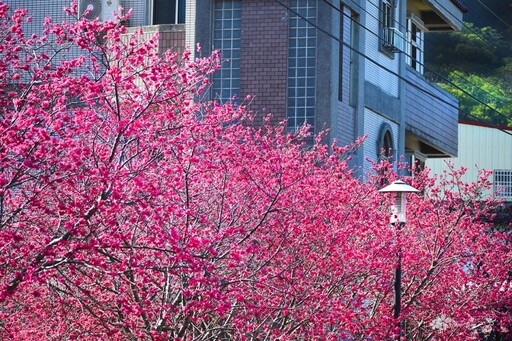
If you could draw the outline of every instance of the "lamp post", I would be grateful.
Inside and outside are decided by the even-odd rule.
[[[403,225],[406,223],[406,193],[417,192],[420,191],[400,180],[398,180],[378,191],[382,193],[394,193],[394,200],[391,208],[392,214],[389,222],[396,227],[398,233]],[[396,319],[400,318],[401,300],[402,289],[401,282],[402,273],[401,268],[401,252],[399,249],[398,258],[398,263],[395,272],[394,295],[395,300],[394,305],[394,318]],[[401,337],[402,331],[402,324],[400,319],[399,321],[399,338]]]

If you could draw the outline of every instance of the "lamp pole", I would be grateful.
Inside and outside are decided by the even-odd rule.
[[[398,180],[378,191],[382,193],[394,193],[394,200],[390,210],[392,214],[390,220],[391,225],[394,225],[397,229],[397,236],[399,235],[399,231],[406,224],[406,193],[417,192],[420,191],[400,180]],[[395,319],[399,319],[399,340],[402,333],[402,322],[400,319],[401,305],[402,287],[401,283],[402,275],[402,270],[401,263],[402,259],[401,254],[401,250],[398,251],[398,262],[395,271],[394,294],[394,304],[393,315]]]

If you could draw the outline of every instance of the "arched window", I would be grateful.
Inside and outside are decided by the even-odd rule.
[[[394,154],[394,149],[393,136],[391,126],[387,123],[383,123],[380,128],[379,135],[377,142],[377,159],[380,164],[383,161],[387,161],[392,162]],[[382,167],[379,171],[381,177],[380,180],[380,186],[382,187],[388,185],[387,175],[388,167]]]
[[[377,153],[378,161],[389,160],[393,158],[394,150],[393,136],[391,126],[387,123],[382,123],[379,133],[379,137],[377,141]]]

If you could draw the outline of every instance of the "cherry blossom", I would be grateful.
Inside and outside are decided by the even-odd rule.
[[[478,183],[465,184],[460,180],[464,170],[455,170],[444,177],[430,178],[425,170],[403,178],[422,192],[409,195],[408,222],[400,231],[388,224],[391,198],[377,192],[384,175],[390,182],[396,178],[392,165],[375,165],[389,172],[374,172],[363,182],[346,162],[362,139],[347,147],[306,144],[307,129],[290,135],[283,125],[254,127],[249,97],[240,105],[207,101],[211,74],[220,67],[218,52],[206,58],[191,59],[191,53],[158,55],[157,38],[143,39],[142,30],[129,35],[121,24],[82,19],[58,24],[46,19],[43,36],[25,36],[21,24],[30,18],[25,10],[12,10],[0,2],[0,314],[0,338],[8,340],[61,339],[99,340],[314,339],[381,340],[396,336],[400,321],[408,339],[474,339],[494,331],[506,334],[511,329],[511,243],[509,231],[495,230],[490,222],[496,202],[479,198],[480,189],[490,186],[485,171]],[[393,281],[400,252],[404,277],[401,320],[393,319]],[[66,11],[76,17],[76,4]]]

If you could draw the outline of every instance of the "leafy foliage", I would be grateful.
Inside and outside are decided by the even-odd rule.
[[[499,79],[491,78],[483,78],[473,74],[467,74],[457,71],[452,71],[449,76],[452,84],[440,83],[440,85],[458,98],[461,111],[460,116],[465,119],[470,120],[478,120],[504,126],[508,125],[512,126],[512,118],[509,118],[503,113],[512,114],[512,100],[506,85],[502,83]]]
[[[443,72],[447,72],[455,70],[467,73],[474,73],[485,76],[491,75],[498,68],[504,65],[504,58],[510,54],[510,45],[504,41],[500,33],[491,27],[485,27],[481,28],[466,22],[461,31],[453,31],[446,33],[430,33],[426,35],[427,42],[426,57],[428,64],[436,70]]]
[[[345,160],[347,148],[317,144],[306,152],[300,142],[307,132],[294,136],[284,133],[285,126],[253,128],[249,109],[200,100],[209,88],[209,77],[219,65],[218,55],[191,60],[190,53],[157,55],[157,37],[145,41],[140,32],[128,36],[121,25],[84,20],[56,25],[48,19],[43,36],[25,37],[20,25],[28,18],[23,10],[12,12],[0,2],[0,162],[0,338],[7,340],[59,339],[188,340],[215,339],[385,339],[397,334],[399,321],[393,318],[393,274],[400,254],[404,271],[402,318],[405,332],[411,339],[471,339],[482,333],[511,330],[510,254],[510,235],[498,231],[490,233],[486,219],[493,202],[474,204],[487,180],[466,186],[459,179],[464,170],[451,172],[438,186],[424,172],[409,180],[425,194],[410,196],[409,222],[399,231],[388,225],[390,199],[377,193],[378,173],[364,183],[354,178]],[[67,12],[76,17],[76,6]]]
[[[470,23],[466,23],[461,32],[427,34],[426,39],[427,44],[426,53],[427,66],[432,71],[449,76],[440,79],[433,73],[427,74],[460,100],[461,117],[465,119],[476,120],[494,124],[512,126],[511,98],[510,93],[512,59],[510,57],[512,50],[510,42],[505,41],[499,31],[489,27],[478,27]]]

